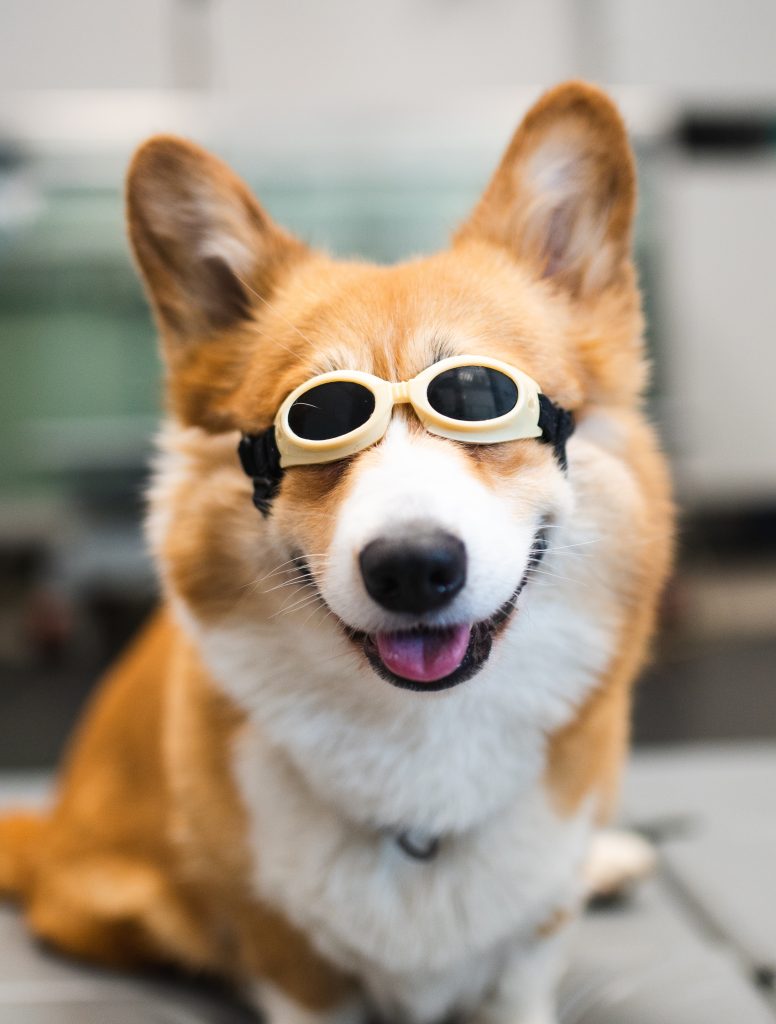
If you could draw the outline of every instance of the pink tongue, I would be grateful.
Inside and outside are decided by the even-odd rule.
[[[403,678],[419,682],[433,682],[451,674],[461,665],[468,646],[471,633],[469,625],[459,625],[426,633],[411,632],[377,633],[375,639],[378,653],[385,666],[393,673]]]

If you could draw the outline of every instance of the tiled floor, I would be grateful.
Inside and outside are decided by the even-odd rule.
[[[67,961],[31,942],[14,909],[5,907],[0,913],[0,1024],[151,1024],[254,1024],[255,1018],[230,1000],[226,994],[203,985],[161,977],[138,978],[119,976]]]
[[[661,837],[661,868],[656,878],[641,886],[624,905],[589,912],[576,936],[572,962],[561,988],[561,1024],[776,1024],[776,749],[751,747],[702,747],[639,756],[631,770],[623,804],[624,820]],[[117,977],[62,960],[30,942],[14,909],[0,910],[0,1024],[246,1024],[256,1018],[218,991],[173,979]],[[41,796],[45,779],[7,777],[0,789],[1,802]]]

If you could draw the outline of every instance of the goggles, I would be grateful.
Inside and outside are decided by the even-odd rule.
[[[296,388],[282,403],[272,428],[262,434],[245,436],[238,449],[244,470],[254,479],[254,502],[265,514],[276,491],[284,469],[296,466],[328,463],[345,459],[376,443],[386,433],[396,404],[409,404],[427,431],[450,440],[478,444],[490,444],[535,437],[552,444],[561,464],[565,470],[565,443],[573,428],[573,416],[546,398],[533,378],[509,364],[490,357],[466,355],[440,360],[409,381],[392,383],[362,371],[335,371],[318,375]]]

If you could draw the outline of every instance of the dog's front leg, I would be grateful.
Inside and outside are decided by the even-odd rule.
[[[475,1015],[471,1024],[556,1024],[556,988],[566,960],[568,924],[564,922],[553,929],[552,934],[538,936],[533,942],[516,944],[510,952],[507,962],[495,985]]]

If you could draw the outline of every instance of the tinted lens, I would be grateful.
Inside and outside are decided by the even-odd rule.
[[[500,371],[488,367],[472,365],[445,370],[432,380],[427,389],[427,400],[434,410],[444,416],[454,419],[468,421],[481,421],[499,417],[511,411],[516,405],[518,398],[517,386],[512,379]]]
[[[363,425],[371,416],[375,407],[375,397],[369,389],[358,383],[341,381],[332,381],[312,388],[301,395],[292,405],[288,414],[288,422],[291,429],[298,437],[308,440],[326,440],[339,437]]]

